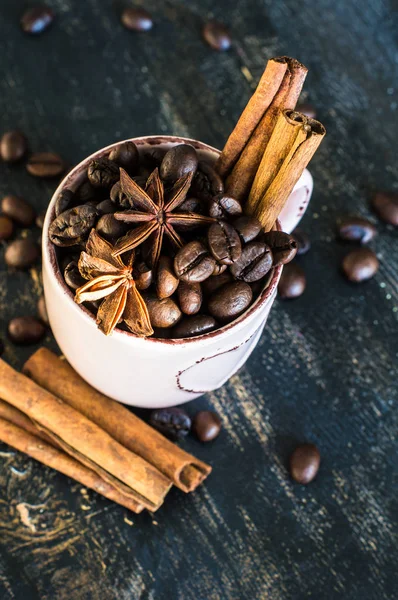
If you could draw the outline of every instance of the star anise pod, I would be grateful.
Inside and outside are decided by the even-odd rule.
[[[148,262],[152,268],[156,266],[160,256],[164,235],[178,248],[182,247],[184,242],[175,229],[180,227],[184,229],[213,223],[215,219],[210,217],[191,212],[173,212],[184,202],[192,180],[192,172],[177,180],[165,199],[165,189],[157,168],[151,173],[144,191],[121,167],[120,172],[120,185],[123,192],[137,209],[114,213],[114,217],[129,224],[137,224],[138,226],[130,231],[123,237],[119,239],[114,248],[113,255],[117,256],[135,248],[147,240],[150,241]]]
[[[78,265],[81,274],[88,282],[76,290],[75,300],[78,304],[88,301],[103,300],[97,311],[97,325],[106,335],[110,335],[121,319],[134,334],[145,337],[153,334],[148,312],[145,302],[136,288],[132,275],[134,252],[130,253],[126,264],[117,256],[113,255],[114,247],[104,239],[93,228],[87,241],[86,250],[81,253]]]

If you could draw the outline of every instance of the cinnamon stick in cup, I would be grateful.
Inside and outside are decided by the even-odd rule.
[[[121,404],[107,397],[96,390],[83,380],[66,361],[62,360],[45,348],[41,348],[26,362],[22,371],[43,387],[62,399],[99,426],[121,444],[146,460],[173,481],[175,485],[185,492],[191,492],[211,473],[211,467],[182,450],[136,416]]]

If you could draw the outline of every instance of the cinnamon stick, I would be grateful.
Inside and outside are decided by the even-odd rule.
[[[140,513],[145,507],[121,492],[94,472],[58,448],[54,447],[47,436],[36,428],[32,421],[16,408],[1,400],[0,401],[0,440],[5,443],[71,478],[111,500],[127,508],[133,512]]]
[[[286,109],[294,109],[303,85],[307,72],[307,68],[295,59],[287,59],[287,69],[279,88],[270,105],[245,146],[226,183],[227,193],[242,202],[246,199],[249,193],[266,147],[269,141],[281,110]]]
[[[54,354],[45,348],[41,348],[26,362],[22,371],[43,387],[59,397],[99,426],[121,444],[146,460],[174,482],[174,484],[185,492],[192,492],[212,471],[210,466],[182,450],[136,416],[124,406],[100,393],[83,380],[66,361],[61,360]]]
[[[20,410],[34,421],[35,425],[53,440],[68,454],[92,470],[123,493],[150,510],[157,510],[171,486],[171,481],[149,463],[120,444],[85,416],[26,377],[12,369],[8,364],[0,359],[0,397]]]

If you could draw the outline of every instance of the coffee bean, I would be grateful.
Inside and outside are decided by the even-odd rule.
[[[309,103],[302,103],[298,105],[297,106],[295,110],[303,114],[309,118],[314,119],[316,119],[316,110],[314,106]]]
[[[181,213],[190,212],[198,214],[205,214],[205,207],[202,201],[196,198],[187,198],[178,208],[178,212]]]
[[[178,298],[180,307],[182,312],[187,315],[193,315],[199,312],[202,302],[202,291],[200,283],[193,282],[189,283],[187,282],[181,281],[178,290]]]
[[[212,275],[216,261],[209,253],[207,249],[203,243],[197,240],[190,242],[180,249],[177,254],[174,261],[174,270],[179,279],[188,282],[202,282],[210,276]]]
[[[84,285],[87,281],[81,276],[78,266],[78,262],[75,260],[71,260],[67,265],[64,270],[64,278],[67,285],[73,290],[75,290]]]
[[[210,164],[204,161],[199,161],[197,171],[193,179],[190,191],[192,195],[209,204],[214,197],[224,193],[224,185],[220,176]]]
[[[219,22],[213,20],[206,23],[203,28],[202,33],[204,39],[209,46],[213,49],[219,51],[223,51],[228,50],[231,46],[231,38],[229,30],[227,29],[225,25]]]
[[[297,255],[304,255],[310,250],[311,244],[309,237],[305,232],[298,228],[292,233],[292,235],[296,241],[297,247]]]
[[[134,267],[133,278],[135,282],[136,286],[138,290],[144,290],[150,287],[152,283],[153,277],[153,273],[151,269],[142,261],[134,261]]]
[[[25,345],[38,343],[45,335],[45,326],[37,319],[31,316],[23,316],[21,317],[16,317],[9,322],[8,329],[8,335],[12,342],[19,345]]]
[[[57,217],[68,209],[72,208],[75,199],[75,195],[73,191],[65,187],[59,194],[55,202],[54,210]]]
[[[224,194],[221,194],[211,199],[209,206],[209,216],[219,219],[228,219],[228,218],[241,215],[242,211],[242,207],[238,200]]]
[[[77,199],[77,204],[83,204],[91,200],[95,200],[97,197],[97,191],[91,184],[87,179],[81,184],[76,193]]]
[[[250,283],[262,279],[269,271],[273,264],[273,256],[270,248],[264,243],[254,241],[245,246],[242,251],[240,258],[231,265],[230,270],[233,276],[237,279]]]
[[[293,236],[283,232],[275,231],[270,231],[265,233],[262,239],[271,249],[273,258],[273,266],[277,266],[281,264],[286,264],[294,258],[297,252],[297,243]]]
[[[214,268],[213,270],[212,277],[215,276],[217,276],[226,271],[227,267],[227,265],[225,264],[216,263]]]
[[[120,221],[116,220],[113,214],[103,214],[99,219],[96,225],[96,230],[102,237],[111,242],[117,241],[116,240],[126,234],[128,227],[126,224]]]
[[[47,212],[43,212],[36,216],[35,223],[38,228],[43,229],[46,213]]]
[[[1,212],[20,225],[24,227],[28,227],[35,221],[35,210],[24,200],[14,195],[7,195],[2,198],[0,209]]]
[[[379,262],[374,252],[367,248],[361,248],[352,251],[345,256],[342,263],[342,268],[345,275],[351,282],[363,282],[373,277],[379,269]]]
[[[39,34],[43,32],[50,26],[54,19],[54,13],[52,9],[46,6],[42,5],[33,7],[25,11],[22,17],[21,22],[21,26],[22,30],[26,33],[33,34]]]
[[[112,202],[116,205],[116,207],[120,206],[121,207],[130,209],[134,208],[134,204],[132,200],[124,194],[121,188],[120,181],[117,181],[112,187],[110,191],[110,198]]]
[[[208,442],[214,440],[220,434],[221,428],[221,420],[219,416],[214,412],[210,411],[199,411],[194,417],[192,425],[192,429],[197,438],[202,442]]]
[[[306,285],[306,277],[304,271],[297,263],[293,262],[284,266],[278,286],[278,292],[280,297],[284,299],[290,299],[298,297],[304,292]]]
[[[290,457],[290,469],[291,477],[297,482],[303,484],[308,484],[315,478],[318,472],[320,464],[320,453],[317,447],[313,444],[302,444],[294,450]]]
[[[145,298],[151,323],[153,327],[160,328],[168,328],[173,326],[178,322],[182,315],[181,311],[175,302],[171,298],[159,299],[153,295],[146,295]]]
[[[149,169],[149,171],[153,171],[156,167],[160,167],[162,161],[168,150],[164,148],[156,147],[151,149],[144,152],[142,156],[142,161],[143,165]]]
[[[198,159],[196,151],[192,146],[185,144],[180,144],[170,149],[163,158],[160,168],[160,175],[163,181],[169,182],[173,182],[190,173],[195,174],[198,164]]]
[[[0,242],[3,241],[7,240],[12,237],[14,229],[14,226],[12,221],[9,217],[1,215],[0,216]]]
[[[120,179],[120,173],[118,165],[114,162],[106,158],[100,158],[92,161],[90,164],[87,172],[90,183],[96,188],[110,188]]]
[[[371,222],[364,218],[360,217],[347,217],[338,221],[337,226],[338,235],[341,239],[351,241],[358,241],[364,244],[370,241],[376,234],[376,228]]]
[[[106,199],[96,204],[96,208],[97,210],[101,215],[112,214],[116,212],[117,208],[113,202],[109,199]]]
[[[27,142],[25,136],[21,132],[17,131],[9,131],[4,133],[0,141],[0,155],[3,161],[13,163],[19,161],[25,154],[27,150]]]
[[[98,212],[96,208],[86,204],[67,210],[54,219],[49,228],[49,235],[51,242],[60,247],[66,247],[74,245],[79,245],[88,235],[90,231],[95,225],[96,220],[98,216]]]
[[[124,26],[128,29],[134,31],[140,32],[149,31],[153,26],[153,21],[151,16],[149,12],[142,8],[138,7],[128,7],[123,10],[121,17],[121,21]]]
[[[234,221],[233,224],[234,228],[238,231],[242,241],[246,244],[254,240],[258,236],[261,231],[261,224],[256,218],[243,215]]]
[[[375,194],[372,200],[372,206],[382,220],[394,226],[398,226],[398,192],[379,192]]]
[[[120,144],[110,152],[109,159],[125,169],[128,173],[133,174],[138,171],[139,165],[139,155],[138,150],[136,146],[133,142],[126,142],[121,144]]]
[[[28,268],[34,264],[38,259],[40,255],[40,250],[36,243],[27,238],[25,239],[16,240],[10,243],[6,249],[4,257],[7,265],[14,268],[23,270]]]
[[[47,178],[56,177],[60,175],[64,172],[66,167],[64,161],[58,154],[49,152],[39,152],[31,155],[26,166],[28,172],[33,176],[41,178]]]
[[[187,338],[203,335],[212,331],[216,328],[217,324],[214,318],[209,315],[201,315],[197,314],[197,315],[183,317],[179,323],[172,329],[172,338],[178,339]]]
[[[219,221],[212,224],[208,231],[208,242],[210,250],[216,260],[222,264],[230,265],[238,260],[242,252],[241,242],[238,234],[234,228],[227,221]]]
[[[212,276],[207,279],[201,284],[203,292],[208,296],[212,295],[215,291],[221,287],[226,283],[232,282],[232,277],[229,271],[227,271],[222,273],[215,276]]]
[[[156,282],[156,289],[158,298],[162,299],[170,297],[177,289],[179,284],[179,280],[174,273],[173,262],[172,258],[164,255],[160,257],[158,266]]]
[[[46,306],[45,299],[44,295],[41,295],[38,301],[37,306],[38,315],[40,319],[45,325],[49,325],[49,321]]]
[[[158,409],[151,412],[149,420],[150,424],[156,429],[165,435],[173,439],[183,439],[189,432],[191,428],[191,420],[187,413],[183,409],[175,407],[169,407],[171,408]]]
[[[236,318],[246,310],[252,301],[252,291],[249,285],[241,281],[234,281],[234,282],[226,284],[217,290],[210,298],[208,302],[208,309],[211,315],[223,322],[228,322]]]

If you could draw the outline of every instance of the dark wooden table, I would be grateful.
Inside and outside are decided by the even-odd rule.
[[[58,15],[52,29],[37,38],[24,36],[18,27],[24,1],[2,0],[0,11],[1,66],[0,87],[0,130],[18,127],[27,134],[32,151],[58,150],[72,165],[90,152],[119,139],[151,133],[169,133],[193,137],[221,147],[252,91],[268,57],[283,54],[293,55],[309,66],[305,97],[315,104],[329,134],[311,166],[316,189],[303,225],[312,237],[312,252],[299,260],[308,275],[308,288],[300,300],[276,304],[262,339],[247,365],[222,389],[187,405],[189,413],[208,406],[220,413],[225,428],[217,441],[204,447],[191,438],[183,446],[214,466],[214,472],[204,487],[189,497],[173,490],[159,514],[136,516],[5,446],[0,447],[0,600],[148,600],[345,599],[392,599],[397,597],[397,430],[397,237],[392,228],[381,223],[369,212],[368,199],[373,189],[397,187],[397,23],[389,0],[312,0],[170,1],[150,0],[145,4],[153,13],[156,26],[147,34],[133,34],[122,28],[117,17],[121,7],[104,0],[48,0]],[[372,245],[382,262],[376,278],[364,285],[352,286],[342,278],[338,267],[347,247],[335,241],[335,217],[347,211],[369,217],[377,224],[378,234]],[[15,315],[33,314],[41,287],[38,268],[26,273],[8,273],[0,250],[0,336],[4,339],[8,320]],[[55,184],[31,179],[22,165],[10,168],[0,166],[0,194],[17,193],[31,201],[39,211],[45,209]],[[322,463],[318,478],[308,487],[299,487],[288,478],[286,459],[297,441],[314,441],[322,451]],[[209,15],[224,20],[233,30],[235,45],[228,53],[218,54],[201,42],[201,24]],[[5,358],[18,369],[35,348],[19,349],[6,341]],[[50,334],[45,345],[56,348]]]

